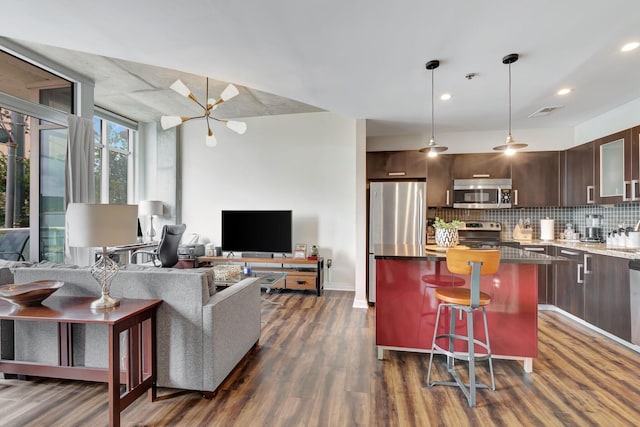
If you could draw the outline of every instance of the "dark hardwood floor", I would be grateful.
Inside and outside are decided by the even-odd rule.
[[[141,398],[122,413],[122,426],[513,426],[640,426],[640,355],[601,336],[557,313],[541,312],[539,316],[539,357],[534,360],[534,373],[525,375],[520,361],[495,360],[497,391],[479,390],[477,408],[469,408],[461,392],[453,387],[424,387],[429,355],[386,351],[384,362],[376,360],[375,337],[375,309],[352,309],[353,293],[326,291],[321,298],[309,293],[277,293],[264,296],[283,305],[263,303],[263,329],[260,343],[224,382],[213,400],[205,400],[196,392],[159,389],[160,399],[152,404]],[[0,380],[0,426],[99,426],[108,424],[106,384],[32,378],[28,381]],[[445,376],[442,359],[434,375]]]

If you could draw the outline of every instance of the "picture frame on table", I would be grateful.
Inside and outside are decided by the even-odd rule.
[[[293,255],[294,259],[306,259],[307,253],[307,246],[308,245],[299,243],[295,245],[294,253]]]

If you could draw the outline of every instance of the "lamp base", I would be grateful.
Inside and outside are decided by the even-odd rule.
[[[92,302],[90,306],[93,309],[102,309],[114,307],[120,305],[120,300],[112,297],[108,295],[103,294],[100,298]]]

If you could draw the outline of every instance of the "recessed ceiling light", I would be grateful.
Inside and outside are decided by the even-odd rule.
[[[448,93],[445,93],[441,95],[440,99],[444,101],[450,100],[452,97],[452,95]]]
[[[633,50],[639,47],[640,46],[640,42],[632,42],[625,44],[620,50],[623,52],[628,52]]]
[[[557,94],[560,95],[566,95],[570,93],[571,91],[571,89],[569,88],[563,88],[559,90],[558,90]]]

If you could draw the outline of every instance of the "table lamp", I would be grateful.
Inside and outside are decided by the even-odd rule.
[[[113,307],[119,305],[119,300],[110,297],[110,290],[111,282],[118,272],[118,264],[108,257],[107,247],[136,243],[137,235],[137,215],[138,207],[134,205],[118,205],[71,203],[67,206],[66,219],[68,230],[68,246],[73,247],[102,247],[101,257],[91,268],[91,273],[102,289],[102,296],[91,303],[91,308],[98,309]]]
[[[153,215],[163,215],[163,205],[162,201],[149,200],[139,201],[138,210],[138,216],[150,216],[150,222],[148,234],[150,241],[154,241],[156,234],[155,230],[153,226]]]

